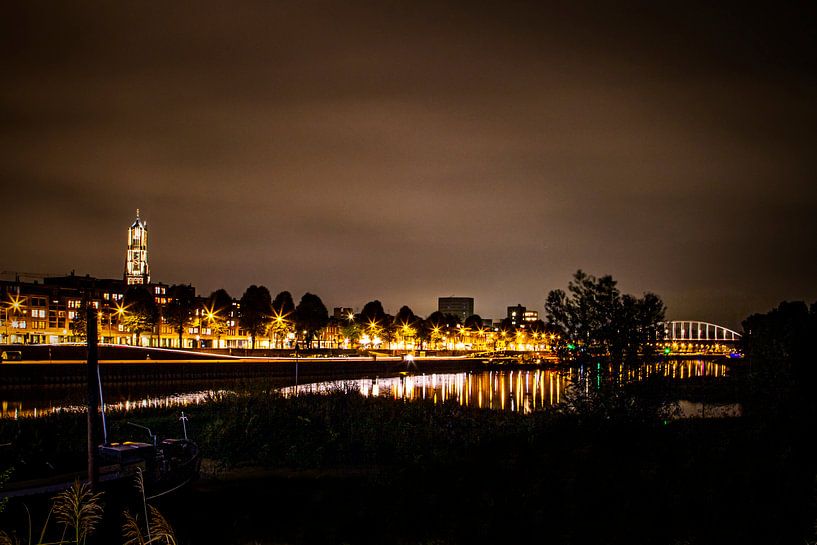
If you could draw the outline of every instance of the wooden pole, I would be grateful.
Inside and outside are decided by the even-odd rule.
[[[87,345],[87,401],[88,405],[87,424],[88,480],[92,487],[96,487],[98,480],[97,451],[99,443],[99,406],[100,402],[99,394],[98,355],[98,330],[96,309],[89,305],[86,311]]]

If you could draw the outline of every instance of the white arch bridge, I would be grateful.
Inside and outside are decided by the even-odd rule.
[[[734,330],[712,323],[692,320],[664,321],[659,328],[659,336],[663,330],[663,338],[659,339],[658,343],[667,355],[680,354],[719,354],[728,355],[734,353],[742,335]]]

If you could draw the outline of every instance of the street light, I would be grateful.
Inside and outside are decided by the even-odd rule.
[[[373,319],[371,319],[368,323],[368,328],[371,334],[372,334],[376,335],[379,331],[379,325],[377,321]]]
[[[477,339],[482,339],[482,344],[481,346],[483,351],[487,350],[485,339],[486,330],[481,326],[479,326],[476,332],[477,334]]]
[[[206,318],[207,321],[208,328],[212,328],[212,323],[218,315],[218,311],[215,310],[213,304],[209,307],[203,305],[201,310],[197,311],[198,321],[198,335],[197,342],[204,334],[204,330],[203,323]],[[210,335],[212,337],[212,329]]]
[[[272,329],[274,332],[276,340],[286,331],[289,322],[286,318],[291,314],[289,312],[285,313],[276,309],[273,309],[273,325]],[[283,341],[281,341],[281,348],[283,348]]]
[[[12,310],[15,315],[20,312],[21,304],[23,299],[22,296],[13,296],[9,294],[9,300],[4,308],[5,314],[5,342],[8,343],[8,322],[9,310]]]
[[[295,342],[295,392],[297,397],[298,393],[298,389],[299,369],[299,346],[297,342]],[[295,332],[291,332],[288,334],[288,338],[290,341],[290,346],[296,338]]]
[[[121,323],[126,313],[128,307],[117,302],[115,305],[115,309],[111,309],[109,313],[109,336],[113,341],[112,328],[112,318],[115,313],[118,318],[118,324]]]

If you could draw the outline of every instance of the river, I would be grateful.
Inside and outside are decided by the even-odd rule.
[[[726,365],[710,361],[666,361],[633,367],[597,364],[597,368],[569,367],[554,369],[499,369],[471,372],[428,374],[406,374],[393,377],[370,377],[309,383],[295,386],[282,383],[251,381],[194,382],[156,387],[119,387],[106,390],[106,410],[116,412],[144,408],[179,408],[206,403],[214,396],[229,392],[239,393],[261,389],[274,389],[286,396],[334,391],[354,392],[366,396],[383,396],[407,400],[423,399],[435,402],[455,401],[459,404],[481,408],[527,413],[549,408],[561,402],[570,385],[579,384],[588,389],[601,375],[593,371],[601,371],[621,382],[636,382],[657,376],[680,380],[725,377],[730,370]],[[0,418],[40,417],[59,412],[82,412],[84,391],[80,388],[49,388],[19,389],[1,393]],[[681,415],[689,416],[703,414],[729,416],[740,413],[735,405],[712,406],[680,399]]]

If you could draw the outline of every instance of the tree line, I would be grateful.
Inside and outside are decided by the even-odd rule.
[[[345,315],[338,318],[331,317],[320,296],[306,292],[296,305],[290,291],[281,291],[274,298],[268,288],[262,285],[250,285],[237,301],[225,289],[218,289],[206,297],[196,297],[191,285],[172,285],[167,292],[168,304],[158,305],[153,294],[147,286],[136,285],[128,287],[124,295],[121,322],[128,331],[137,337],[153,330],[161,322],[172,327],[181,344],[186,331],[197,322],[209,328],[213,336],[220,338],[236,325],[250,338],[251,347],[255,349],[258,339],[270,339],[271,346],[283,348],[285,343],[311,348],[322,331],[331,323],[337,326],[341,336],[353,343],[390,345],[398,339],[412,341],[424,348],[427,344],[472,334],[486,340],[491,329],[479,315],[472,315],[463,320],[457,316],[436,311],[424,318],[404,304],[395,315],[388,314],[379,300],[373,300],[366,303],[360,312]],[[500,322],[499,335],[511,338],[519,333],[520,327],[514,326],[508,318]],[[525,333],[544,335],[548,328],[542,320],[523,324]]]
[[[410,307],[403,305],[395,315],[388,314],[379,300],[368,301],[359,312],[332,319],[320,297],[310,292],[304,293],[296,305],[290,291],[281,291],[274,297],[265,285],[250,285],[237,301],[224,289],[215,290],[207,297],[196,297],[193,286],[181,284],[171,286],[167,292],[167,304],[157,305],[155,296],[146,285],[129,286],[124,295],[120,323],[138,339],[141,334],[154,331],[160,323],[168,324],[178,336],[180,347],[187,330],[195,324],[207,327],[213,336],[219,339],[237,326],[250,338],[251,347],[255,348],[258,340],[268,338],[272,347],[284,348],[286,343],[310,348],[329,324],[336,325],[341,336],[351,342],[368,345],[383,344],[391,345],[397,339],[410,340],[422,348],[450,338],[481,338],[483,346],[488,346],[488,339],[512,339],[522,334],[541,338],[548,337],[548,345],[564,356],[588,355],[593,356],[636,357],[649,353],[661,335],[660,324],[664,319],[665,307],[659,296],[648,292],[639,297],[621,293],[615,280],[609,275],[596,277],[579,270],[568,284],[567,291],[559,289],[550,291],[544,304],[547,322],[540,320],[515,324],[508,318],[501,320],[497,329],[475,314],[462,320],[457,316],[436,311],[424,318],[415,314]],[[84,324],[79,312],[75,329],[81,333]]]

